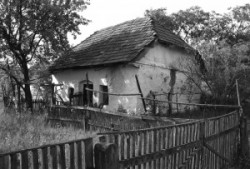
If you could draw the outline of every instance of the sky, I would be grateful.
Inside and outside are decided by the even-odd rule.
[[[90,5],[80,14],[84,17],[92,21],[88,25],[84,26],[80,26],[81,35],[78,35],[76,39],[69,35],[69,41],[72,46],[74,46],[78,44],[93,33],[98,30],[124,22],[130,20],[134,19],[138,17],[143,17],[146,10],[149,9],[166,8],[168,14],[189,8],[192,6],[200,6],[203,10],[208,11],[215,11],[221,13],[225,13],[229,7],[233,7],[246,4],[246,3],[250,3],[250,0],[90,0]]]

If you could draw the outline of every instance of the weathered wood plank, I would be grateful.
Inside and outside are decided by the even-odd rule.
[[[55,146],[51,146],[50,149],[50,156],[52,167],[52,169],[56,169],[57,167],[57,147]]]
[[[123,160],[124,158],[124,152],[125,146],[124,141],[125,137],[124,134],[121,134],[120,137],[120,159],[118,160]]]
[[[66,169],[66,165],[65,150],[65,145],[63,144],[58,146],[60,147],[59,148],[58,161],[61,167],[60,169]]]
[[[29,159],[28,155],[29,155],[28,151],[25,151],[21,153],[21,160],[22,168],[28,168],[29,166],[29,160],[27,159]],[[48,168],[43,168],[46,169]]]
[[[32,155],[33,159],[32,157],[33,163],[33,168],[36,169],[37,168],[38,169],[39,167],[38,154],[38,150],[40,149],[36,149],[32,151]]]
[[[9,168],[5,165],[7,165],[6,162],[7,164],[6,160],[7,158],[6,157],[8,156],[4,156],[0,157],[0,165],[2,169],[6,169]]]
[[[48,163],[48,147],[45,147],[41,149],[42,151],[42,168],[44,169],[48,169],[49,168]],[[28,160],[28,157],[27,158]]]
[[[11,155],[10,155],[11,169],[18,169],[20,165],[18,158],[18,154],[13,154]]]
[[[75,156],[75,143],[71,143],[69,144],[70,154],[70,164],[69,162],[70,167],[68,168],[72,169],[76,169],[75,160],[76,159]]]
[[[87,139],[84,140],[85,148],[85,153],[84,153],[86,164],[86,168],[92,168],[94,167],[93,162],[93,139],[91,138]]]

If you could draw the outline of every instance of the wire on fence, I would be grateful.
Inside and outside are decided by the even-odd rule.
[[[211,107],[217,107],[232,108],[240,108],[240,106],[236,105],[222,105],[210,104],[206,104],[190,103],[176,102],[170,101],[166,101],[154,99],[146,98],[139,98],[142,99],[151,101],[160,102],[166,103],[177,104],[188,105],[192,106],[196,106]]]
[[[242,107],[238,105],[223,105],[211,104],[207,104],[191,103],[177,102],[171,101],[161,100],[146,98],[143,97],[139,98],[139,99],[151,101],[158,102],[174,104],[181,105],[197,106],[206,107],[212,107],[229,108],[236,108],[238,109]],[[114,93],[104,92],[99,91],[87,88],[86,89],[87,91],[91,91],[100,93],[105,94],[117,96],[138,96],[142,94],[139,93],[123,94]]]
[[[139,93],[134,93],[128,94],[124,94],[112,93],[99,91],[87,88],[86,89],[87,91],[91,91],[100,93],[105,94],[119,96],[138,96],[142,94]]]

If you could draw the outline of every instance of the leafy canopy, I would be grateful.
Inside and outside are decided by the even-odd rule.
[[[31,73],[32,66],[45,65],[51,62],[65,51],[69,50],[69,43],[67,37],[68,33],[76,37],[77,34],[80,34],[79,25],[86,25],[89,21],[81,16],[79,13],[86,8],[89,3],[87,0],[4,0],[0,2],[0,68],[7,74],[14,79],[17,84],[24,89],[26,98],[31,96],[29,84],[32,82],[30,80],[33,73]],[[25,87],[21,85],[25,83]]]

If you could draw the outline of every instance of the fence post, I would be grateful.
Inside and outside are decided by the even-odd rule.
[[[55,84],[51,84],[51,105],[55,105],[56,104],[55,91],[54,86],[55,88]]]
[[[248,139],[247,128],[247,120],[243,113],[241,113],[240,122],[240,156],[244,158],[248,157],[249,155]],[[240,111],[242,111],[241,109]]]
[[[201,167],[199,168],[203,168],[205,158],[204,160],[204,150],[205,134],[205,120],[200,122],[200,126],[198,127],[200,127],[199,131],[200,129],[199,134],[200,145],[199,156],[199,161],[198,163],[200,164],[197,164]]]
[[[138,89],[140,93],[143,105],[145,113],[147,111],[146,106],[145,100],[142,98],[144,98],[143,95],[140,85],[139,80],[137,75],[135,75],[135,77]]]
[[[245,115],[241,106],[239,90],[239,86],[237,78],[236,81],[236,89],[238,105],[240,107],[239,111],[240,117],[240,156],[244,158],[247,157],[248,157],[249,153],[248,141],[247,126],[247,120]]]
[[[118,149],[118,148],[116,144],[110,143],[103,142],[95,144],[94,152],[95,160],[95,169],[119,169],[119,161],[118,156],[119,158]]]

